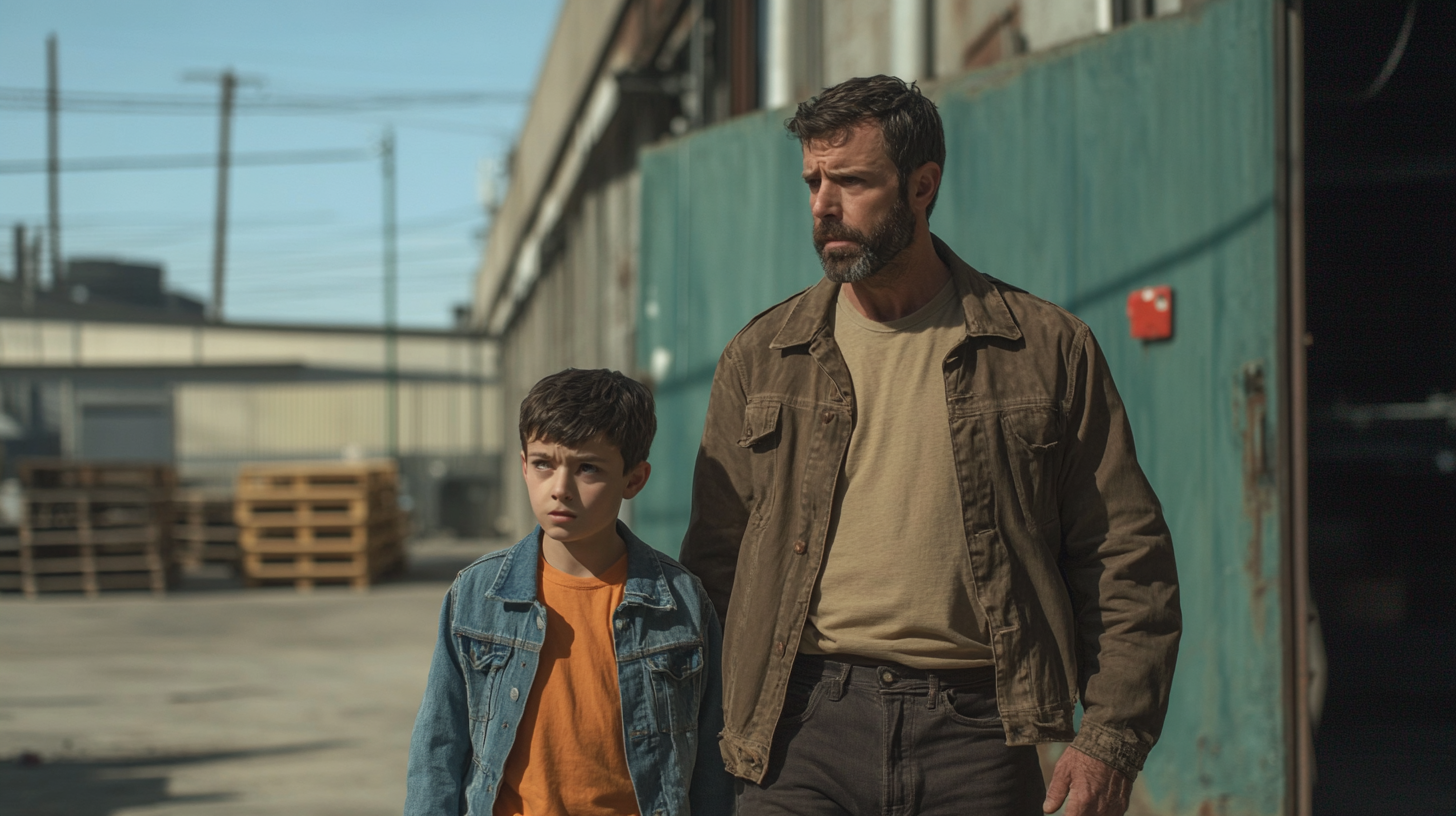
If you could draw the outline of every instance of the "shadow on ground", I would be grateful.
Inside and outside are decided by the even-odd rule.
[[[101,759],[68,759],[25,765],[20,757],[11,757],[0,766],[0,816],[108,816],[124,809],[163,804],[204,804],[236,800],[241,794],[226,791],[178,796],[169,794],[170,769],[186,765],[310,753],[339,747],[347,743],[341,741],[319,741],[287,746],[241,750]]]

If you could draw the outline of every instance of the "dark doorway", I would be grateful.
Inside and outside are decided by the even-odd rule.
[[[1320,614],[1326,648],[1328,688],[1316,737],[1315,814],[1456,813],[1456,516],[1456,2],[1321,0],[1304,3],[1306,76],[1307,259],[1310,458],[1309,493],[1311,594]]]

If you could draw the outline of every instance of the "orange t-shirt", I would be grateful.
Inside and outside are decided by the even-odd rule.
[[[624,598],[626,555],[599,577],[580,578],[565,574],[541,560],[538,565],[538,596],[547,609],[547,626],[538,666],[512,749],[507,759],[493,810],[494,816],[622,816],[639,812],[626,760],[612,616]]]

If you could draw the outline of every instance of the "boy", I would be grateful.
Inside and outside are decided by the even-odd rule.
[[[734,793],[716,744],[721,725],[720,623],[699,581],[677,563],[643,544],[617,517],[621,503],[641,491],[651,472],[647,457],[656,426],[652,396],[643,385],[614,371],[568,369],[537,382],[520,407],[521,466],[538,528],[512,548],[482,557],[458,575],[443,604],[436,648],[410,748],[406,814],[566,816],[633,814],[668,816],[731,813]]]

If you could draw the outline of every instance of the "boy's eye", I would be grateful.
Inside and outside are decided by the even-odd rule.
[[[599,468],[595,465],[588,463],[583,463],[580,467],[581,473],[595,473],[599,471]]]
[[[550,465],[549,461],[537,459],[539,460],[532,460],[530,464],[534,469],[541,470],[549,469]]]

